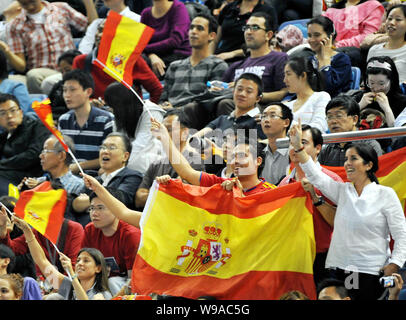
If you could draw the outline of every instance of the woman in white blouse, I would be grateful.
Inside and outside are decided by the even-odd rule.
[[[296,99],[289,101],[283,101],[287,106],[291,108],[294,116],[293,121],[297,122],[300,117],[303,123],[319,129],[323,133],[327,132],[328,128],[325,116],[325,108],[327,104],[331,99],[330,95],[326,92],[321,90],[321,76],[317,68],[310,59],[303,57],[296,57],[288,60],[285,66],[284,73],[284,82],[290,94],[291,93],[296,94]]]
[[[346,160],[344,166],[349,182],[345,183],[336,182],[320,170],[304,151],[300,122],[291,126],[290,133],[291,143],[300,160],[300,165],[309,181],[338,206],[336,212],[332,213],[334,222],[334,229],[331,242],[326,261],[326,268],[331,269],[333,276],[346,282],[354,299],[360,299],[377,300],[382,294],[384,289],[379,282],[379,276],[388,276],[396,273],[406,260],[406,223],[402,207],[398,197],[392,188],[379,185],[375,173],[378,169],[378,157],[375,151],[370,146],[363,143],[350,144],[346,151]],[[391,254],[389,246],[390,234],[395,241],[394,248]]]

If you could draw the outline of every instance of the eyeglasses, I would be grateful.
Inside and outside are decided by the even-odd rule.
[[[99,149],[101,151],[105,151],[107,150],[112,151],[120,149],[115,145],[101,145]]]
[[[263,113],[265,114],[261,114],[260,117],[261,120],[265,120],[266,118],[273,119],[282,119],[284,118],[280,116],[275,114],[269,114]]]
[[[390,81],[380,81],[377,83],[366,81],[366,84],[368,88],[373,88],[371,87],[378,88],[386,88],[390,85]]]
[[[254,32],[259,31],[257,30],[262,30],[267,31],[266,29],[261,27],[257,25],[246,25],[242,27],[242,31],[244,32],[250,30]]]
[[[98,205],[94,206],[90,206],[87,211],[90,213],[94,212],[95,211],[103,211],[107,208],[105,206],[101,205]]]
[[[10,114],[11,116],[15,116],[20,109],[18,108],[11,108],[7,110],[4,110],[0,111],[0,117],[5,117],[9,115]]]
[[[337,120],[341,120],[349,116],[347,114],[339,113],[337,114],[330,114],[326,116],[326,120],[329,121],[336,119]]]
[[[56,150],[50,149],[43,149],[41,152],[41,154],[52,153],[56,153],[61,152]]]

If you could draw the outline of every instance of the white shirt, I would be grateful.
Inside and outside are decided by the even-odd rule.
[[[398,116],[395,120],[394,125],[394,127],[402,127],[405,123],[406,125],[406,108],[403,109],[403,110]]]
[[[328,198],[338,205],[334,221],[334,229],[331,242],[326,261],[326,268],[339,268],[345,270],[378,275],[381,268],[390,262],[402,267],[406,259],[406,223],[402,207],[398,197],[392,188],[380,185],[373,182],[364,187],[362,193],[359,197],[353,184],[349,182],[345,183],[336,182],[321,171],[311,159],[304,164],[300,164],[310,182]],[[391,256],[389,245],[391,234],[395,241],[394,248]]]
[[[326,92],[322,91],[320,92],[314,92],[302,106],[295,112],[293,112],[294,102],[295,104],[296,100],[288,101],[283,101],[284,104],[291,108],[293,115],[293,123],[297,123],[300,117],[302,124],[306,124],[319,129],[324,134],[328,129],[325,110],[326,106],[331,99],[330,95]]]
[[[105,19],[98,18],[93,21],[88,27],[85,35],[79,44],[78,48],[81,53],[84,54],[88,54],[92,51],[94,44],[95,38],[96,32],[97,34],[97,29],[100,23],[100,22]],[[128,6],[126,6],[126,7],[121,13],[120,11],[120,15],[130,18],[138,22],[140,22],[140,15],[139,15],[134,12],[130,10]]]
[[[110,181],[121,171],[126,167],[123,167],[109,174],[104,173],[100,176],[103,181],[103,186],[107,186]]]

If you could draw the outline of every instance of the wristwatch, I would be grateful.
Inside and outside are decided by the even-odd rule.
[[[321,205],[324,204],[325,201],[323,197],[319,197],[318,199],[320,199],[316,202],[313,202],[313,205],[316,207]]]

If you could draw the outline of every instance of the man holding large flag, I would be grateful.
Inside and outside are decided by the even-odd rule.
[[[7,195],[9,183],[16,185],[26,176],[38,176],[42,174],[39,157],[43,144],[49,134],[47,130],[40,120],[30,117],[25,116],[20,107],[18,99],[14,95],[0,93],[0,126],[5,130],[0,136],[0,195]]]

